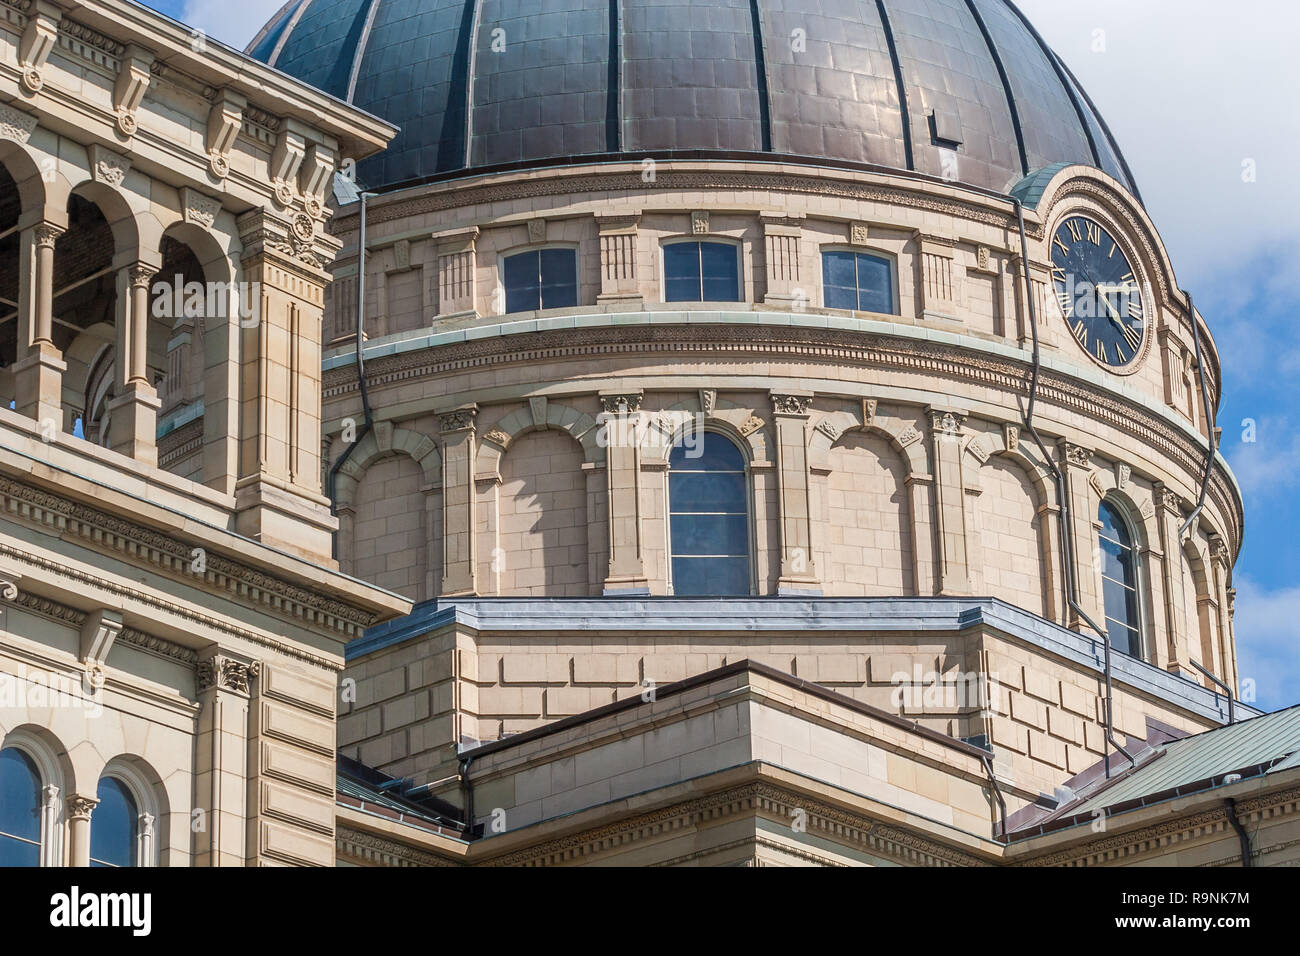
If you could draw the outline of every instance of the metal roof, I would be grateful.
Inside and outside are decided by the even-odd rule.
[[[1132,175],[1106,124],[1071,72],[1010,0],[528,0],[289,0],[254,38],[246,53],[402,128],[388,149],[358,166],[360,182],[377,189],[477,169],[665,155],[761,157],[826,164],[902,169],[1003,193],[1032,172],[1057,163],[1079,163],[1104,169],[1137,195]]]
[[[1221,775],[1263,766],[1266,773],[1300,765],[1300,704],[1293,707],[1159,745],[1153,755],[1112,785],[1101,789],[1065,810],[1065,815],[1076,816],[1199,783]]]

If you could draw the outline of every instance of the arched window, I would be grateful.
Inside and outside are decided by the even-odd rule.
[[[41,805],[41,776],[36,764],[27,754],[15,747],[0,749],[0,867],[35,867],[41,865]]]
[[[519,253],[505,258],[503,265],[503,282],[505,290],[505,313],[511,313],[577,306],[577,255],[573,248],[546,248]]]
[[[664,280],[664,298],[666,302],[741,302],[740,279],[739,246],[724,242],[681,241],[669,243],[663,247]]]
[[[669,505],[672,585],[675,596],[746,596],[751,594],[751,572],[748,495],[745,461],[741,451],[730,441],[718,433],[696,433],[697,441],[675,445],[669,459]]]
[[[1138,565],[1140,559],[1128,521],[1118,507],[1110,501],[1103,500],[1099,506],[1100,540],[1102,562],[1103,600],[1107,629],[1113,650],[1141,658],[1143,651]]]
[[[895,313],[892,264],[887,258],[846,250],[830,250],[822,253],[824,306],[828,308],[891,314]]]
[[[105,776],[100,779],[97,792],[99,802],[93,810],[90,823],[91,838],[90,863],[91,867],[130,867],[138,865],[139,813],[135,798],[125,783],[113,777]]]

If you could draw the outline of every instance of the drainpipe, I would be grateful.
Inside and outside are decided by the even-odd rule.
[[[337,515],[336,482],[338,473],[350,458],[357,445],[369,434],[373,427],[373,417],[368,395],[363,356],[364,331],[367,200],[375,194],[364,192],[359,192],[359,204],[358,266],[355,347],[355,362],[362,401],[364,418],[362,427],[352,443],[347,444],[343,452],[330,469],[328,480],[328,494],[332,515]],[[338,559],[339,540],[337,532],[332,539],[332,558]]]
[[[1017,197],[1011,197],[1017,214],[1025,288],[1032,335],[1032,367],[1027,405],[1023,425],[1035,442],[1055,481],[1059,510],[1066,598],[1069,607],[1082,621],[1102,638],[1104,649],[1104,663],[1106,714],[1105,732],[1107,743],[1129,760],[1131,768],[1136,766],[1136,759],[1115,740],[1113,726],[1112,651],[1109,635],[1092,620],[1077,600],[1077,570],[1075,566],[1071,510],[1064,476],[1033,423],[1041,361],[1037,319],[1029,267],[1028,248],[1025,230],[1023,205]],[[1105,763],[1105,777],[1110,778],[1110,761],[1107,755]]]
[[[474,837],[474,822],[473,789],[470,777],[470,769],[473,759],[472,755],[460,758],[459,765],[460,779],[464,805],[465,825],[464,836],[466,840],[472,841]]]
[[[1010,839],[1007,829],[1006,804],[995,776],[991,756],[987,754],[982,754],[981,759],[989,779],[990,784],[999,808],[1002,843],[1009,843]]]
[[[1249,836],[1237,816],[1235,808],[1235,800],[1231,798],[1225,798],[1224,803],[1227,819],[1237,834],[1240,843],[1242,867],[1253,867],[1251,848]]]

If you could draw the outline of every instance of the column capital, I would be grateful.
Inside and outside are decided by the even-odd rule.
[[[775,415],[780,416],[808,417],[812,409],[812,403],[814,397],[813,393],[785,392],[772,391],[770,395]]]
[[[444,434],[473,430],[478,408],[476,404],[471,404],[438,414],[440,432]]]
[[[603,392],[599,394],[602,410],[602,414],[622,416],[639,412],[643,396],[643,389]]]
[[[33,226],[33,236],[37,247],[52,249],[58,238],[66,232],[66,227],[47,221],[43,221]]]
[[[99,802],[98,798],[80,794],[74,794],[67,797],[65,802],[66,812],[69,819],[74,821],[81,820],[89,820],[92,813]]]
[[[927,406],[926,411],[929,421],[932,434],[936,437],[946,437],[953,438],[960,437],[968,413],[961,409]]]
[[[1093,454],[1092,450],[1068,441],[1062,441],[1059,446],[1061,458],[1067,464],[1082,468],[1090,468]]]
[[[247,695],[250,691],[251,684],[261,670],[258,662],[245,662],[221,655],[214,655],[206,659],[199,661],[196,668],[196,690],[200,693],[216,689]]]
[[[125,266],[129,285],[133,288],[143,287],[147,289],[153,277],[158,274],[159,268],[142,261],[138,261]]]

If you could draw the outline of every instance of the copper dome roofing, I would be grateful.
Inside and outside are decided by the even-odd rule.
[[[393,186],[466,170],[621,157],[729,155],[780,157],[821,164],[878,166],[909,170],[1000,192],[1047,165],[1080,162],[1106,171],[1137,193],[1127,165],[1103,120],[1064,64],[1008,0],[289,0],[247,48],[252,56],[402,127],[387,151],[360,164],[359,178],[369,189]]]

